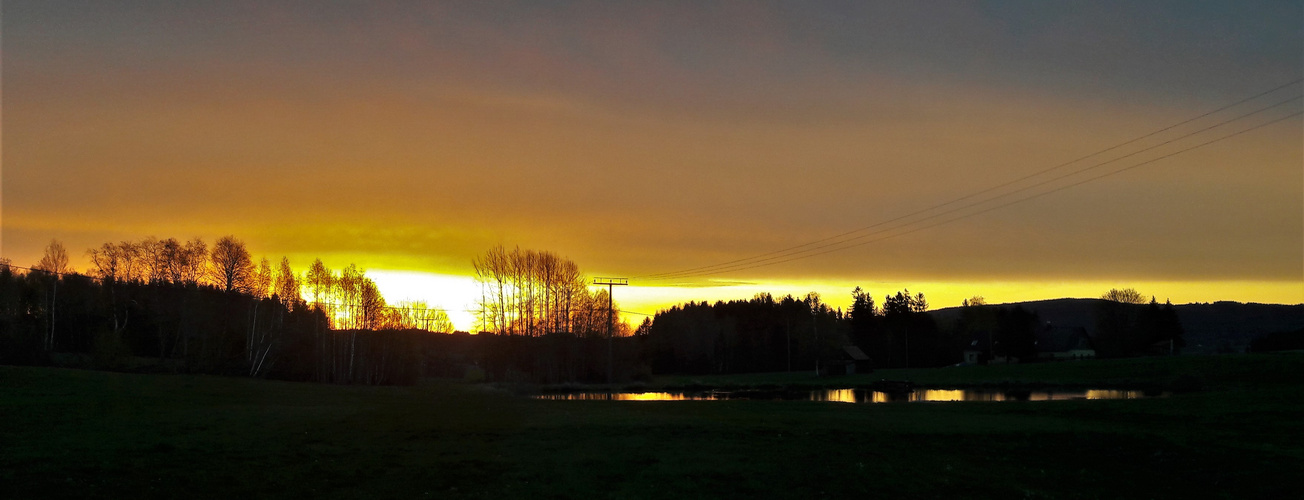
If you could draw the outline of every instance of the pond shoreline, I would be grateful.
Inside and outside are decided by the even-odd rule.
[[[1179,393],[1254,390],[1285,385],[1304,368],[1304,355],[1233,354],[1229,355],[1200,355],[975,366],[905,369],[880,369],[871,373],[818,377],[810,372],[777,372],[741,374],[695,375],[658,375],[649,380],[606,383],[556,383],[552,384],[498,383],[494,387],[520,395],[590,392],[686,392],[751,390],[788,391],[831,389],[873,389],[884,380],[910,382],[915,389],[1048,390],[1131,390]]]
[[[861,383],[851,384],[830,382],[826,383],[755,384],[648,384],[638,383],[616,384],[556,384],[535,386],[515,384],[498,386],[511,392],[519,394],[557,394],[580,393],[636,393],[659,392],[685,393],[728,392],[790,392],[820,390],[858,390],[884,392],[909,392],[886,389],[881,385],[873,383]],[[1046,391],[1119,390],[1153,392],[1192,392],[1175,390],[1172,384],[1138,383],[1091,384],[1087,383],[1057,383],[1003,381],[976,383],[910,383],[910,390],[965,390],[1006,391]]]
[[[730,391],[713,390],[707,391],[603,392],[577,392],[537,394],[529,397],[534,399],[560,401],[765,401],[863,403],[946,402],[1024,402],[1092,400],[1143,399],[1171,396],[1171,392],[1159,391],[1093,389],[1070,390],[1058,389],[925,389],[921,388],[890,391],[870,389],[740,390]]]

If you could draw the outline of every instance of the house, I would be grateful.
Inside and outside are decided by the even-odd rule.
[[[963,351],[964,359],[963,364],[967,365],[988,364],[1006,364],[1017,363],[1019,359],[1008,356],[993,356],[991,343],[993,336],[991,332],[984,331],[980,331],[973,334],[969,343]]]
[[[821,370],[823,375],[849,375],[859,373],[869,373],[873,371],[871,360],[858,346],[844,346],[839,353],[839,358],[828,363],[825,369]]]
[[[1055,326],[1048,323],[1038,330],[1036,344],[1038,360],[1090,359],[1096,357],[1096,352],[1089,336],[1084,327],[1071,327]]]

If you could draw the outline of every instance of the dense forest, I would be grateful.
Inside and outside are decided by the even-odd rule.
[[[372,281],[352,265],[336,273],[317,260],[302,280],[283,257],[275,270],[265,257],[256,265],[241,240],[229,236],[219,239],[210,250],[199,238],[185,243],[149,238],[137,242],[107,243],[87,251],[92,268],[83,275],[70,267],[66,249],[57,241],[51,243],[40,261],[28,269],[0,262],[0,363],[85,365],[113,369],[142,366],[141,357],[157,360],[148,369],[252,376],[339,383],[399,383],[415,380],[417,363],[412,336],[399,333],[420,328],[452,330],[446,313],[417,302],[388,307]],[[300,290],[310,290],[312,301],[306,301]]]
[[[965,362],[965,351],[976,351],[978,362],[1030,362],[1045,358],[1052,335],[1061,331],[1020,306],[990,306],[980,296],[966,300],[955,318],[942,322],[929,312],[925,295],[904,290],[884,297],[880,307],[869,293],[858,287],[852,291],[852,305],[846,312],[829,307],[814,293],[800,299],[787,296],[780,299],[761,293],[752,299],[714,303],[690,303],[661,311],[645,329],[644,358],[656,373],[735,373],[804,370],[835,374],[851,355],[843,348],[854,345],[869,357],[869,367],[894,368],[945,366]],[[1083,341],[1096,357],[1123,357],[1174,352],[1183,346],[1182,328],[1172,305],[1142,300],[1136,291],[1110,290],[1095,313],[1095,335]]]
[[[590,292],[576,265],[551,253],[495,248],[474,263],[485,285],[481,336],[454,332],[446,312],[418,301],[388,305],[374,282],[354,264],[335,272],[316,259],[303,274],[296,274],[285,257],[274,267],[266,257],[255,263],[242,241],[227,235],[210,246],[198,238],[184,243],[172,238],[107,243],[85,252],[92,266],[85,274],[71,268],[65,247],[53,240],[38,263],[26,268],[0,260],[0,363],[81,366],[101,368],[207,373],[338,383],[409,383],[424,375],[451,376],[498,380],[558,382],[631,378],[636,356],[625,339],[613,344],[606,336],[628,337],[630,328],[613,320],[607,291]]]
[[[856,348],[867,356],[864,368],[931,367],[967,362],[1027,362],[1043,359],[1053,326],[1022,307],[990,306],[976,296],[942,321],[930,311],[925,295],[905,290],[884,296],[880,307],[868,292],[855,287],[847,311],[831,307],[815,292],[799,298],[759,294],[749,300],[686,303],[663,310],[633,329],[611,315],[616,306],[605,289],[592,290],[577,264],[554,253],[495,247],[472,262],[480,288],[479,336],[454,331],[446,313],[419,301],[388,305],[375,283],[353,264],[335,272],[316,259],[302,275],[294,272],[287,259],[254,261],[242,241],[227,235],[209,247],[204,241],[147,238],[136,242],[107,243],[85,252],[92,266],[84,274],[70,268],[66,249],[54,240],[41,260],[27,269],[0,261],[0,362],[224,374],[336,383],[407,384],[423,376],[548,383],[644,379],[654,373],[736,373],[778,371],[839,372]],[[1171,304],[1160,304],[1129,289],[1109,291],[1096,307],[1094,333],[1079,346],[1102,358],[1178,352],[1184,332]]]

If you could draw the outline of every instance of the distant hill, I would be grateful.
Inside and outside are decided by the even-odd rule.
[[[1304,329],[1304,305],[1289,305],[1224,302],[1175,305],[1176,310],[1185,332],[1186,347],[1184,353],[1243,352],[1253,338],[1270,333]],[[1001,304],[995,307],[1021,307],[1037,313],[1041,321],[1059,326],[1084,327],[1092,337],[1096,334],[1096,312],[1103,299],[1053,299],[1049,300]],[[929,311],[942,328],[950,327],[960,318],[960,307],[955,307]]]

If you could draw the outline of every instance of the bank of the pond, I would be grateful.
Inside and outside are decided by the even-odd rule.
[[[592,392],[669,392],[690,393],[749,390],[776,391],[797,391],[821,389],[847,389],[874,390],[883,381],[909,381],[914,388],[933,389],[1044,390],[1128,390],[1181,393],[1208,390],[1268,388],[1291,384],[1304,370],[1304,353],[1278,353],[1149,357],[1139,358],[911,369],[880,369],[871,373],[839,376],[817,376],[810,372],[785,372],[713,375],[671,375],[659,376],[648,382],[608,384],[564,384],[544,386],[515,385],[503,387],[522,395]]]
[[[1013,402],[1136,399],[1169,396],[1168,392],[1152,392],[1136,390],[1097,389],[1077,390],[1046,390],[942,389],[919,389],[890,391],[847,388],[849,389],[818,389],[787,391],[755,390],[688,392],[573,392],[536,395],[536,399],[571,401],[784,401],[860,403],[957,402]]]

